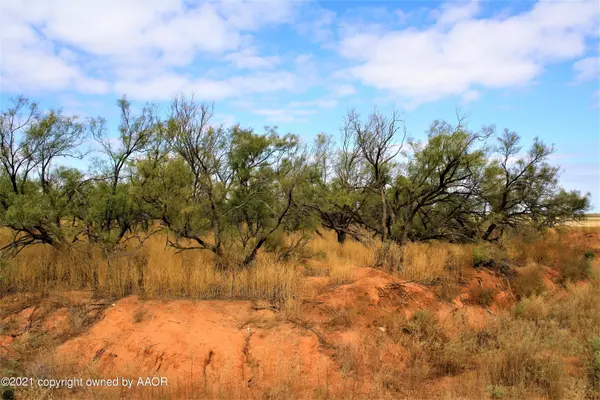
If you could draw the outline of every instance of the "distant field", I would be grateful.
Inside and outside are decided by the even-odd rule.
[[[587,214],[586,217],[584,221],[574,223],[574,225],[589,227],[600,227],[600,214]]]

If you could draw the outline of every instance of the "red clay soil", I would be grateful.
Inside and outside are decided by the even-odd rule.
[[[474,272],[468,283],[451,303],[439,301],[432,287],[413,282],[402,282],[379,270],[368,268],[358,268],[352,283],[331,288],[312,301],[306,302],[293,314],[259,308],[257,303],[249,301],[142,300],[133,295],[98,309],[88,294],[77,293],[60,301],[54,298],[38,299],[37,304],[12,313],[5,313],[2,322],[12,330],[0,338],[0,362],[10,356],[11,343],[29,330],[42,330],[61,340],[53,355],[64,365],[74,365],[83,376],[115,377],[132,377],[159,376],[168,378],[169,386],[167,393],[183,398],[195,397],[256,398],[269,391],[275,394],[288,390],[296,397],[312,398],[316,393],[371,393],[373,381],[352,379],[344,373],[340,350],[347,346],[357,348],[386,330],[379,322],[395,312],[408,317],[421,310],[429,310],[451,331],[451,324],[466,324],[475,327],[481,326],[501,308],[509,306],[512,302],[499,277],[489,271]],[[468,294],[472,285],[498,289],[494,303],[488,309],[472,303]],[[402,372],[408,355],[400,345],[386,344],[379,352],[381,360],[394,360]],[[80,319],[95,321],[80,335],[73,338],[65,337],[77,322],[73,318],[73,307],[79,307]],[[0,300],[0,305],[28,303],[5,298]],[[144,397],[143,392],[127,391],[127,397]],[[80,396],[82,392],[72,391],[71,395]],[[322,284],[320,277],[314,283]]]
[[[351,283],[328,287],[328,277],[308,277],[307,281],[320,295],[287,312],[279,311],[268,305],[249,301],[142,300],[134,295],[113,303],[92,298],[88,292],[61,293],[43,297],[24,294],[6,296],[0,300],[0,366],[17,357],[16,344],[32,333],[41,333],[57,346],[52,352],[62,365],[75,365],[81,376],[113,377],[118,376],[132,377],[155,376],[168,377],[169,387],[162,392],[169,398],[261,398],[265,396],[282,398],[311,398],[333,393],[343,398],[344,394],[374,398],[398,398],[397,392],[373,392],[375,385],[369,370],[370,360],[358,360],[359,379],[346,371],[344,349],[368,346],[386,333],[385,322],[393,315],[409,318],[421,310],[434,314],[447,335],[451,336],[463,326],[482,327],[500,311],[513,306],[515,299],[505,279],[489,270],[469,271],[456,297],[450,302],[439,301],[435,286],[401,281],[380,270],[357,267]],[[375,361],[395,366],[393,374],[404,374],[410,355],[401,345],[384,340]],[[454,378],[448,377],[435,382],[418,394],[423,398],[430,398],[444,389]],[[487,308],[470,297],[479,289],[491,289],[494,297]],[[590,248],[597,249],[600,234],[578,233],[575,239],[589,241]],[[149,398],[147,391],[117,389],[124,398]],[[556,272],[547,268],[545,276],[548,289],[553,289]],[[581,368],[574,359],[569,365],[578,374]],[[81,391],[69,391],[60,395],[83,396]],[[114,398],[118,393],[110,392],[107,398]]]
[[[320,351],[318,337],[291,323],[282,322],[272,327],[262,328],[251,323],[252,319],[263,322],[274,317],[269,315],[272,311],[255,311],[249,301],[150,301],[142,302],[136,297],[129,297],[120,301],[106,311],[104,318],[96,324],[84,335],[69,341],[58,348],[57,353],[66,360],[75,355],[71,361],[83,366],[92,365],[102,372],[102,376],[165,376],[169,378],[169,386],[179,386],[184,390],[194,385],[212,393],[227,393],[234,396],[243,395],[258,385],[273,386],[285,376],[299,380],[294,384],[314,388],[326,385],[328,379],[335,383],[336,373],[332,359]]]
[[[408,317],[420,310],[430,310],[442,320],[450,320],[459,309],[462,313],[462,321],[472,326],[481,326],[495,311],[495,305],[486,310],[469,302],[468,295],[462,294],[451,304],[439,302],[432,288],[413,282],[402,283],[378,269],[356,269],[355,282],[334,288],[301,307],[298,317],[285,320],[269,310],[257,310],[250,301],[142,301],[134,296],[123,299],[107,309],[102,319],[83,335],[68,341],[56,349],[59,358],[76,363],[82,367],[100,371],[102,376],[165,376],[169,378],[169,386],[179,386],[183,390],[193,387],[208,394],[223,393],[234,396],[246,397],[257,391],[286,383],[295,386],[294,393],[310,395],[316,388],[344,390],[350,383],[341,375],[334,349],[344,346],[358,346],[365,337],[378,329],[377,320],[386,314],[400,312]],[[471,284],[501,287],[500,280],[488,271],[477,273]],[[383,357],[401,357],[403,348],[382,348]],[[368,383],[364,383],[364,390],[368,390]]]

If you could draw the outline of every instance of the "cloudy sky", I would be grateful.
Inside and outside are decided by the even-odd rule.
[[[404,112],[409,135],[423,139],[426,127],[434,119],[454,119],[456,106],[471,114],[470,124],[474,129],[485,123],[517,131],[528,144],[536,135],[558,148],[552,159],[563,167],[562,184],[567,187],[591,192],[596,211],[600,211],[600,3],[596,1],[402,1],[299,1],[89,0],[1,0],[0,7],[0,99],[4,110],[10,97],[22,93],[48,107],[62,106],[64,111],[85,117],[104,115],[117,126],[115,100],[123,94],[142,105],[146,101],[166,104],[175,93],[195,94],[198,99],[216,102],[216,121],[228,124],[237,122],[260,129],[265,125],[278,125],[281,132],[294,132],[309,140],[318,132],[337,134],[346,109],[352,107],[366,114],[374,105],[385,111],[395,107]]]

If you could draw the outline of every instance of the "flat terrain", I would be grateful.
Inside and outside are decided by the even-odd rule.
[[[572,222],[571,224],[572,226],[585,227],[600,227],[600,214],[588,214],[583,221],[576,222]]]

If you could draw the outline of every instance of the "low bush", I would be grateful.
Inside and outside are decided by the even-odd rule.
[[[532,296],[521,299],[515,308],[515,316],[518,318],[522,318],[528,320],[534,321],[538,323],[548,318],[550,311],[549,307],[547,303],[542,297],[538,296]]]

